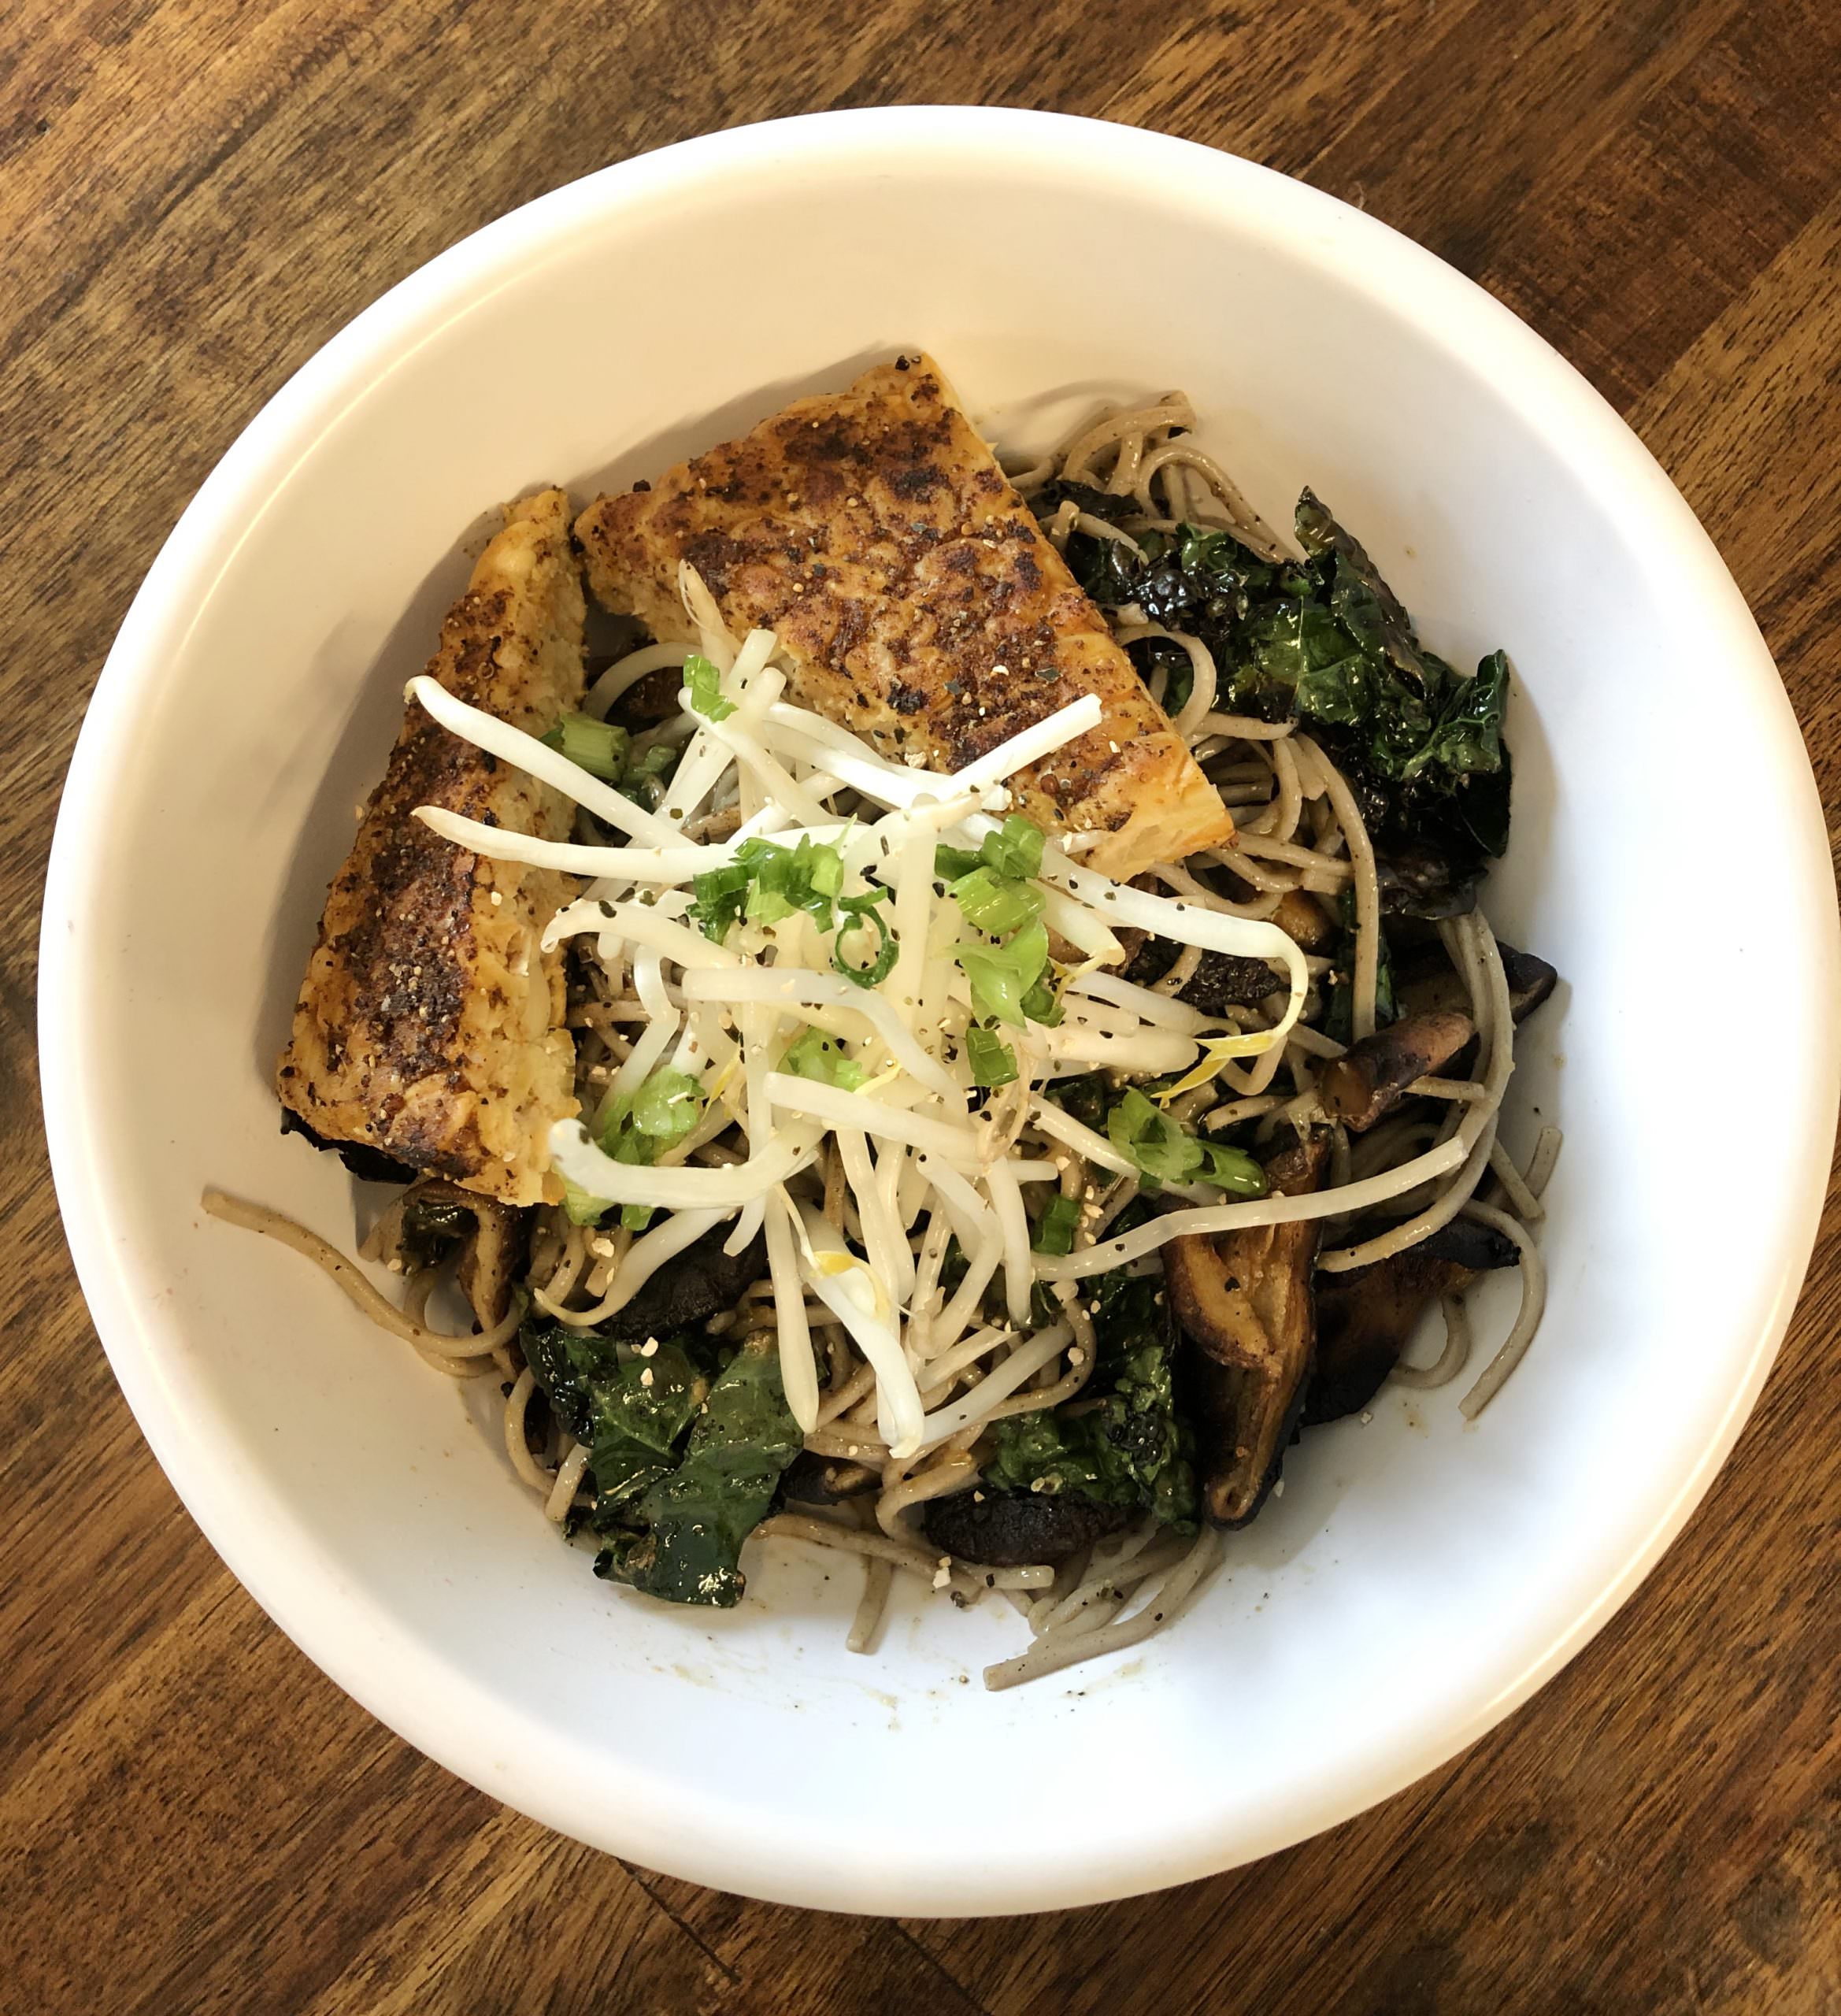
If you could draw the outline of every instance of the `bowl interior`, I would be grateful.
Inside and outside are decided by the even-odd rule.
[[[1806,1262],[1833,1114],[1832,902],[1806,767],[1773,672],[1724,570],[1671,489],[1606,410],[1510,317],[1425,254],[1328,199],[1228,159],[1120,130],[1012,115],[854,116],[721,136],[580,183],[457,248],[348,330],[262,417],[189,512],[122,632],[74,769],[46,919],[46,1076],[61,1195],[101,1332],[157,1452],[214,1543],[280,1623],[369,1707],[495,1796],[653,1867],[806,1904],[946,1913],[1063,1905],[1202,1874],[1343,1818],[1452,1752],[1539,1682],[1609,1611],[1691,1506],[1754,1397]],[[206,1183],[280,1206],[349,1245],[361,1204],[337,1166],[280,1136],[267,1079],[330,877],[489,507],[538,481],[623,484],[903,345],[929,347],[998,438],[1028,446],[1099,398],[1186,387],[1217,451],[1276,522],[1308,480],[1368,544],[1439,651],[1461,663],[1500,643],[1514,662],[1515,843],[1486,900],[1502,934],[1554,960],[1568,984],[1524,1036],[1506,1133],[1519,1154],[1545,1118],[1567,1132],[1543,1236],[1551,1300],[1534,1353],[1478,1425],[1461,1425],[1454,1391],[1381,1396],[1371,1420],[1313,1432],[1197,1611],[1135,1655],[995,1697],[976,1673],[1023,1642],[1021,1621],[995,1599],[965,1614],[903,1588],[877,1658],[843,1651],[856,1571],[780,1547],[752,1562],[749,1600],[723,1616],[670,1611],[597,1583],[512,1477],[488,1409],[369,1327],[304,1262],[200,1216]],[[1689,946],[1717,971],[1791,964],[1743,1189],[1713,1180],[1690,1077],[1701,1042],[1669,986]],[[1757,829],[1744,857],[1695,846],[1708,722]],[[979,1796],[1021,1770],[1044,1784],[1045,1748],[1132,1758],[1069,1800]],[[869,1858],[835,1849],[838,1808],[895,1817]],[[1483,1310],[1485,1343],[1509,1320],[1507,1285]]]

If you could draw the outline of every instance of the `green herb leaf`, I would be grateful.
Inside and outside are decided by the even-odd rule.
[[[609,1201],[595,1197],[564,1177],[565,1198],[564,1210],[571,1223],[579,1225],[596,1225],[612,1206]]]
[[[739,921],[745,910],[753,876],[749,868],[737,861],[695,876],[690,915],[708,938],[720,944],[724,940],[731,927]]]
[[[720,722],[735,713],[735,704],[720,695],[720,672],[713,662],[701,654],[693,654],[684,662],[684,684],[692,710],[712,721]]]
[[[1197,1173],[1201,1161],[1198,1143],[1138,1089],[1129,1088],[1107,1114],[1107,1135],[1113,1147],[1134,1162],[1145,1177],[1158,1184],[1187,1182]]]
[[[1027,882],[1008,879],[982,865],[950,884],[950,894],[973,926],[995,936],[1005,936],[1034,921],[1042,912],[1045,901],[1041,892]]]
[[[950,883],[959,881],[982,866],[998,877],[1011,880],[1029,880],[1040,874],[1045,838],[1042,829],[1021,814],[1008,814],[998,829],[986,836],[976,851],[941,843],[935,847],[935,874]]]
[[[744,841],[731,862],[693,877],[694,899],[691,913],[706,936],[721,943],[731,926],[745,914],[751,921],[770,925],[800,911],[811,916],[821,930],[830,931],[843,884],[843,860],[838,848],[805,836],[791,849],[765,838]]]
[[[1173,717],[1187,703],[1193,691],[1194,665],[1187,650],[1180,646],[1172,646],[1165,639],[1140,640],[1139,648],[1146,650],[1154,665],[1161,664],[1166,672],[1161,702],[1165,712]]]
[[[581,713],[565,713],[555,728],[541,739],[560,751],[567,759],[602,780],[613,781],[622,777],[627,764],[630,739],[627,730]]]
[[[980,1087],[994,1088],[1016,1081],[1020,1072],[1013,1048],[994,1032],[974,1023],[965,1032],[965,1047],[974,1084]]]
[[[815,1027],[808,1027],[787,1049],[779,1066],[783,1072],[833,1086],[846,1091],[854,1091],[863,1083],[865,1074],[861,1065],[848,1056],[835,1040]]]
[[[1044,978],[1038,980],[1024,995],[1021,1004],[1024,1013],[1028,1020],[1049,1028],[1058,1027],[1063,1020],[1064,1012],[1061,999]]]
[[[1076,530],[1066,542],[1066,560],[1082,588],[1096,603],[1114,606],[1131,600],[1137,563],[1119,542]],[[1114,524],[1138,512],[1135,498],[1117,496],[1079,483],[1056,479],[1033,493],[1029,501],[1032,511],[1043,521],[1052,518],[1064,502],[1071,502],[1083,513]],[[1140,550],[1149,550],[1146,539],[1139,537]]]
[[[645,1080],[634,1097],[630,1114],[631,1124],[639,1133],[653,1138],[661,1147],[676,1142],[693,1129],[702,1116],[703,1104],[700,1081],[691,1074],[668,1066],[659,1066]]]
[[[800,1435],[786,1406],[774,1351],[735,1351],[712,1384],[698,1363],[699,1343],[691,1336],[651,1341],[639,1351],[620,1347],[592,1330],[527,1322],[520,1336],[527,1362],[558,1421],[591,1451],[587,1479],[595,1495],[591,1523],[605,1543],[595,1569],[669,1600],[729,1606],[743,1587],[735,1562],[743,1541],[769,1509],[781,1473],[799,1447]]]
[[[1048,944],[1046,928],[1038,920],[1024,926],[1003,945],[994,947],[961,945],[954,954],[970,981],[974,1010],[982,1019],[1001,1021],[1018,1028],[1025,1025],[1024,998],[1040,979],[1047,965]]]
[[[1264,1172],[1256,1159],[1243,1151],[1202,1137],[1196,1141],[1202,1157],[1196,1174],[1198,1180],[1215,1184],[1227,1191],[1246,1199],[1264,1195],[1267,1187]]]
[[[898,947],[876,906],[889,895],[888,889],[880,887],[865,895],[838,899],[837,907],[843,914],[832,949],[833,969],[854,984],[866,988],[880,984],[894,969]],[[878,935],[877,951],[868,965],[858,966],[845,958],[843,949],[843,941],[867,924],[873,925]]]
[[[647,1229],[654,1216],[654,1208],[638,1204],[628,1203],[621,1207],[621,1225],[624,1229],[635,1232],[642,1232]]]
[[[1021,814],[1008,814],[998,831],[986,836],[980,846],[980,858],[986,865],[1000,876],[1027,880],[1040,875],[1045,837],[1042,829]]]
[[[1149,1186],[1203,1181],[1248,1198],[1265,1194],[1264,1172],[1252,1158],[1219,1143],[1202,1140],[1183,1128],[1136,1088],[1128,1088],[1106,1115],[1106,1133],[1113,1147],[1137,1165]]]
[[[623,1164],[650,1166],[661,1150],[672,1145],[693,1130],[702,1117],[704,1102],[698,1080],[670,1066],[659,1066],[634,1092],[619,1095],[609,1104],[600,1124],[598,1142],[604,1152]]]
[[[1480,661],[1476,676],[1467,679],[1453,674],[1439,714],[1421,747],[1403,765],[1402,777],[1408,780],[1442,769],[1472,781],[1458,800],[1460,813],[1486,852],[1498,856],[1507,847],[1507,788],[1492,789],[1485,780],[1506,773],[1506,757],[1501,732],[1510,673],[1506,654],[1498,650]]]
[[[749,840],[737,851],[737,862],[753,872],[754,880],[747,897],[746,914],[752,921],[769,925],[801,911],[810,915],[822,930],[830,929],[833,921],[833,904],[843,887],[843,858],[836,848],[804,835],[791,850],[767,840]]]
[[[1080,1205],[1074,1198],[1057,1192],[1050,1199],[1037,1225],[1033,1244],[1035,1251],[1046,1254],[1065,1255],[1072,1252],[1080,1215]]]
[[[592,1330],[580,1330],[527,1315],[520,1332],[520,1347],[538,1384],[564,1427],[580,1440],[592,1439],[595,1381],[618,1378],[621,1362],[616,1347]]]

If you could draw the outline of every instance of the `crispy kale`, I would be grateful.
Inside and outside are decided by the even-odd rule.
[[[528,1363],[560,1421],[591,1449],[588,1474],[595,1498],[589,1523],[603,1540],[595,1572],[671,1601],[731,1607],[745,1586],[737,1562],[743,1542],[765,1514],[782,1472],[797,1452],[801,1439],[785,1403],[776,1354],[742,1348],[717,1364],[703,1340],[688,1335],[634,1347],[586,1330],[528,1324],[521,1338]]]
[[[1117,1273],[1101,1276],[1093,1287],[1099,1307],[1094,1318],[1098,1350],[1094,1378],[1080,1398],[1051,1411],[1012,1417],[996,1423],[983,1477],[993,1489],[1078,1493],[1099,1503],[1152,1512],[1165,1522],[1187,1530],[1196,1517],[1190,1432],[1176,1412],[1172,1390],[1172,1325],[1158,1279]]]
[[[595,1562],[595,1573],[670,1601],[728,1607],[737,1601],[746,1584],[737,1563],[741,1545],[769,1510],[781,1474],[801,1447],[801,1436],[785,1401],[775,1352],[739,1349],[708,1391],[680,1460],[669,1473],[654,1478],[621,1517],[605,1519],[598,1505],[595,1526],[609,1540]]]
[[[1068,539],[1069,564],[1088,593],[1109,606],[1135,602],[1152,622],[1200,636],[1218,667],[1222,707],[1268,719],[1305,722],[1349,780],[1376,848],[1387,908],[1394,913],[1435,917],[1469,909],[1484,869],[1507,844],[1511,767],[1501,734],[1509,667],[1498,650],[1466,678],[1421,643],[1407,613],[1360,544],[1308,489],[1298,505],[1295,525],[1302,561],[1268,561],[1224,531],[1185,525],[1175,534],[1135,534],[1146,558],[1140,562],[1121,543],[1076,532]],[[1067,501],[1111,522],[1131,514],[1132,502],[1074,485],[1049,484],[1035,502],[1045,516]],[[1144,664],[1165,663],[1171,706],[1187,696],[1187,658],[1180,649],[1153,641],[1131,647]]]
[[[1109,1108],[1115,1095],[1109,1074],[1102,1070],[1072,1075],[1050,1081],[1045,1093],[1082,1125],[1103,1134]]]
[[[1095,602],[1113,607],[1136,599],[1141,572],[1127,547],[1117,541],[1076,531],[1067,541],[1066,558],[1079,584]],[[1137,513],[1139,506],[1134,497],[1115,495],[1082,484],[1056,479],[1042,487],[1029,499],[1032,511],[1044,524],[1052,520],[1064,503],[1072,503],[1080,513],[1116,525]]]

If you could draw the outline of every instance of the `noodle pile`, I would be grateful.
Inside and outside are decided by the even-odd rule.
[[[1513,1059],[1510,993],[1492,931],[1476,911],[1439,927],[1478,1034],[1472,1075],[1413,1084],[1438,1117],[1388,1121],[1354,1140],[1317,1102],[1317,1074],[1344,1047],[1317,1030],[1331,962],[1306,956],[1278,920],[1299,896],[1347,900],[1354,918],[1350,1026],[1358,1040],[1376,1028],[1381,902],[1374,852],[1350,784],[1307,733],[1219,710],[1217,666],[1200,638],[1151,624],[1135,606],[1106,612],[1122,644],[1155,639],[1187,655],[1191,684],[1172,720],[1236,818],[1237,844],[1152,870],[1156,888],[1117,884],[1083,866],[1080,836],[1045,845],[1035,884],[1056,950],[1062,1019],[1006,1029],[1017,1076],[986,1090],[966,1064],[972,1002],[955,953],[962,920],[936,885],[936,846],[976,847],[1001,827],[1009,777],[1096,724],[1098,702],[1080,700],[952,776],[891,762],[844,729],[789,702],[773,635],[728,636],[702,583],[687,569],[680,584],[724,704],[680,706],[635,743],[677,751],[659,806],[648,810],[520,732],[418,678],[410,691],[450,731],[556,786],[581,807],[575,842],[549,843],[427,808],[417,815],[457,846],[587,878],[585,892],[550,922],[544,944],[574,941],[573,1026],[583,1120],[554,1130],[552,1164],[610,1214],[599,1225],[541,1211],[524,1283],[530,1310],[573,1329],[606,1323],[691,1243],[723,1228],[732,1255],[764,1235],[768,1269],[711,1328],[733,1343],[772,1337],[804,1447],[869,1487],[862,1495],[776,1512],[756,1532],[856,1555],[866,1577],[850,1647],[871,1648],[898,1569],[962,1604],[1001,1592],[1027,1620],[1033,1644],[984,1676],[1002,1688],[1140,1642],[1176,1621],[1221,1560],[1221,1533],[1179,1534],[1146,1518],[1052,1566],[986,1567],[931,1548],[917,1521],[928,1500],[976,1487],[979,1442],[995,1422],[1074,1399],[1094,1373],[1096,1340],[1080,1284],[1116,1269],[1154,1269],[1169,1239],[1306,1219],[1327,1221],[1318,1267],[1335,1273],[1402,1251],[1460,1216],[1500,1232],[1519,1250],[1521,1306],[1509,1334],[1459,1404],[1474,1418],[1512,1373],[1539,1323],[1545,1279],[1532,1233],[1559,1142],[1549,1128],[1521,1169],[1497,1138]],[[1332,1181],[1309,1195],[1228,1198],[1203,1182],[1168,1186],[1180,1203],[1120,1234],[1112,1228],[1139,1195],[1139,1166],[1046,1095],[1055,1078],[1099,1069],[1176,1083],[1164,1110],[1201,1135],[1245,1122],[1275,1146],[1293,1128],[1331,1128]],[[1135,502],[1120,526],[1065,502],[1043,524],[1059,548],[1073,532],[1124,542],[1185,523],[1222,528],[1266,558],[1284,550],[1223,469],[1193,443],[1190,403],[1178,394],[1095,421],[1013,481],[1026,497],[1058,478]],[[589,1505],[588,1449],[531,1407],[540,1389],[516,1347],[520,1310],[465,1339],[441,1335],[423,1317],[434,1270],[411,1279],[408,1314],[394,1309],[343,1258],[283,1219],[210,1194],[207,1207],[309,1251],[358,1305],[445,1373],[502,1379],[507,1457],[559,1525]],[[694,882],[766,837],[788,848],[806,838],[842,857],[843,898],[886,898],[832,949],[803,912],[710,937],[695,922]],[[663,1069],[695,1082],[696,1123],[645,1167],[617,1161],[598,1144],[600,1121]],[[1270,962],[1273,991],[1259,1006],[1206,1015],[1176,998],[1207,951]],[[604,720],[643,678],[686,662],[683,647],[646,644],[598,678],[584,710]],[[1472,1345],[1461,1301],[1445,1302],[1445,1346],[1433,1364],[1398,1366],[1402,1384],[1437,1387],[1464,1373]],[[787,1048],[811,1030],[852,1063],[849,1086],[787,1069]],[[1175,945],[1171,968],[1149,986],[1124,980],[1125,931]],[[1070,1199],[1076,1225],[1069,1251],[1035,1251],[1032,1233],[1050,1198]],[[879,942],[893,948],[883,977],[863,977]]]

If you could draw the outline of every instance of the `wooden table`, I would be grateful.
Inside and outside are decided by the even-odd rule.
[[[601,164],[708,129],[816,108],[931,98],[1039,105],[1169,129],[1263,160],[1370,209],[1476,276],[1579,364],[1649,441],[1721,544],[1779,658],[1832,810],[1841,803],[1841,8],[1832,0],[1365,0],[1202,12],[1124,0],[1019,5],[628,0],[623,8],[372,0],[13,0],[0,24],[0,468],[7,564],[0,579],[0,1140],[7,1283],[0,1420],[7,1513],[0,1572],[0,1890],[12,1957],[0,1962],[0,2010],[28,2011],[1832,2011],[1841,2007],[1841,1590],[1835,1547],[1841,1390],[1829,1367],[1841,1300],[1841,1214],[1831,1210],[1796,1324],[1732,1466],[1640,1595],[1558,1681],[1466,1755],[1373,1813],[1263,1864],[1149,1899],[1026,1922],[876,1923],[760,1906],[631,1869],[541,1831],[423,1761],[357,1710],[262,1618],[182,1514],[115,1391],[65,1255],[35,1111],[31,989],[39,890],[62,773],[93,678],[135,585],[194,487],[266,397],[357,309],[466,231]],[[1754,780],[1724,779],[1709,804],[1741,807]]]

